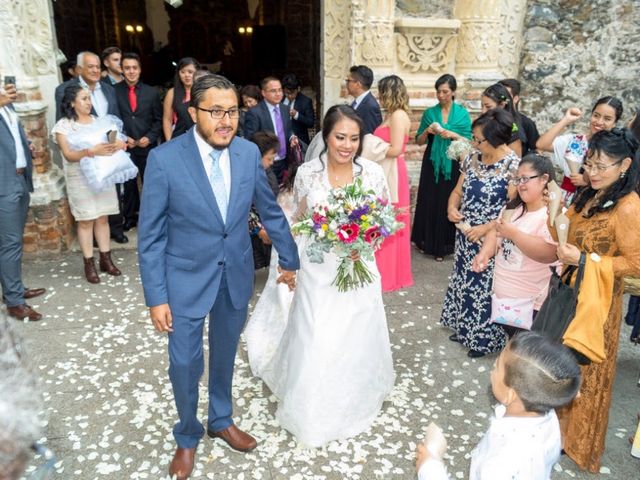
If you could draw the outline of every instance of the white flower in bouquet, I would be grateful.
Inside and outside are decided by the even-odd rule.
[[[470,142],[466,139],[459,139],[452,141],[448,148],[446,153],[447,157],[451,160],[459,161],[465,158],[472,152],[473,148]]]

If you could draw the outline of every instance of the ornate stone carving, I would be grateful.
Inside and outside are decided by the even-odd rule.
[[[455,57],[457,42],[457,34],[460,24],[459,20],[441,19],[424,19],[403,18],[395,20],[395,31],[397,64],[404,70],[411,73],[427,72],[436,74],[454,70]]]
[[[498,68],[500,24],[500,0],[457,0],[455,5],[454,14],[461,21],[461,25],[459,34],[456,61],[459,73],[476,72],[497,72]]]
[[[16,22],[12,6],[9,2],[4,1],[0,3],[0,67],[3,75],[9,74],[20,77],[23,72],[18,57],[19,50],[17,46],[18,42],[14,33],[16,26]]]
[[[21,61],[26,74],[31,76],[57,74],[56,56],[53,41],[49,4],[48,0],[29,0],[13,3],[14,13],[17,23],[15,27],[22,46],[20,50]]]
[[[365,64],[371,67],[390,67],[393,62],[393,36],[394,0],[373,0],[365,2],[358,0],[352,0],[352,20],[351,25],[353,37],[352,42],[352,63]]]
[[[526,0],[501,0],[499,47],[498,63],[501,73],[506,77],[510,77],[517,76],[519,68],[520,56],[524,35],[523,30],[526,11]]]
[[[349,30],[350,20],[351,0],[325,0],[323,3],[324,8],[323,17],[324,22],[323,29],[324,33],[323,60],[325,72],[325,76],[341,78],[345,73],[348,68],[350,58],[347,54],[350,50],[350,34]]]

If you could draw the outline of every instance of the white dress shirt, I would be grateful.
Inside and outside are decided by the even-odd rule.
[[[102,90],[101,82],[97,82],[93,90],[90,89],[88,85],[81,76],[78,77],[80,85],[84,88],[89,89],[92,105],[95,111],[97,116],[100,117],[107,115],[109,106],[108,101],[105,96]]]
[[[16,152],[16,168],[25,168],[27,165],[27,158],[24,149],[18,123],[19,121],[17,114],[12,109],[7,106],[0,108],[0,113],[9,127],[14,141]]]
[[[511,417],[501,416],[497,408],[496,415],[492,417],[491,424],[481,441],[472,452],[469,480],[549,480],[553,466],[559,461],[561,449],[561,436],[559,424],[556,414],[553,410],[542,416],[530,417]],[[436,460],[422,465],[418,476],[419,480],[449,480],[442,464]]]
[[[193,129],[195,139],[208,180],[211,174],[212,162],[210,155],[214,148],[201,137],[196,128]],[[222,152],[219,160],[227,197],[227,205],[229,200],[231,182],[230,161],[228,148],[225,148]]]

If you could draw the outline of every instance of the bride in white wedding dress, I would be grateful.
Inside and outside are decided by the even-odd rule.
[[[375,261],[365,262],[374,277],[374,282],[359,289],[341,293],[332,283],[337,272],[338,258],[331,252],[325,255],[323,264],[311,263],[306,254],[307,239],[299,236],[298,241],[301,263],[297,284],[287,321],[277,323],[285,329],[272,358],[264,358],[258,372],[280,402],[275,416],[283,427],[294,434],[301,445],[313,447],[321,446],[333,440],[348,438],[364,431],[372,424],[393,386],[395,377],[379,276]],[[361,178],[364,186],[384,198],[388,198],[388,189],[382,169],[377,164],[361,158],[362,122],[350,106],[333,106],[327,113],[323,123],[327,148],[320,157],[299,167],[295,182],[294,195],[298,216],[317,203],[326,201],[330,189],[352,183],[356,177]],[[278,300],[261,299],[258,310],[273,308]]]

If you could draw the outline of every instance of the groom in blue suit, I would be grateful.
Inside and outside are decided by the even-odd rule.
[[[139,263],[145,297],[154,326],[158,331],[169,333],[169,376],[172,384],[179,420],[173,431],[178,447],[168,471],[179,479],[188,479],[193,468],[195,449],[205,430],[197,417],[198,383],[204,369],[202,336],[205,318],[209,315],[209,398],[207,435],[224,439],[235,450],[248,451],[256,447],[255,439],[235,426],[232,419],[232,380],[234,363],[239,337],[246,320],[248,302],[252,294],[254,273],[253,256],[247,221],[252,203],[256,205],[261,219],[279,255],[280,281],[295,287],[295,272],[299,267],[298,253],[283,212],[277,204],[262,167],[260,153],[254,143],[235,137],[239,115],[237,95],[234,85],[225,78],[217,75],[208,75],[196,81],[192,88],[189,112],[195,124],[187,133],[150,151],[146,168],[139,220]]]

